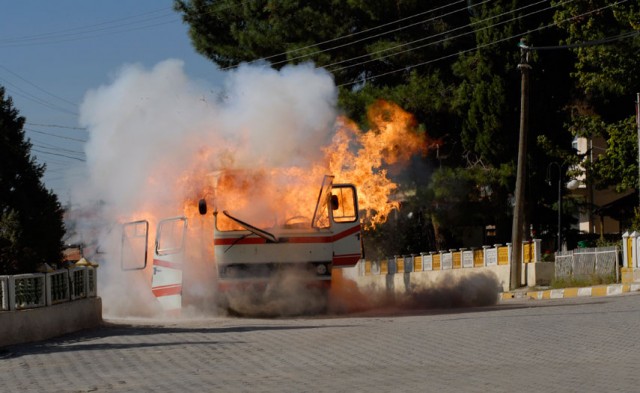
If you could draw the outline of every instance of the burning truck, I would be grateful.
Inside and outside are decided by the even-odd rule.
[[[160,312],[189,315],[191,310],[209,312],[213,305],[236,310],[248,305],[250,313],[262,314],[271,300],[310,300],[304,295],[310,292],[317,301],[309,308],[318,310],[326,299],[352,297],[353,283],[341,279],[363,256],[362,228],[371,229],[384,222],[400,203],[389,197],[399,188],[389,174],[401,172],[415,154],[424,154],[435,143],[419,130],[413,117],[393,103],[379,101],[368,108],[370,130],[363,131],[352,121],[342,116],[337,117],[329,135],[311,152],[304,146],[273,149],[273,145],[261,147],[251,143],[262,139],[249,137],[239,147],[226,141],[203,143],[203,139],[180,139],[187,148],[179,150],[167,147],[155,156],[151,170],[127,177],[127,188],[100,187],[114,203],[104,204],[105,217],[124,224],[121,238],[114,230],[103,237],[111,260],[116,260],[119,252],[122,265],[103,275],[105,291],[111,297],[105,303],[118,314],[155,316]],[[296,304],[287,314],[306,312],[307,307]],[[104,164],[100,173],[109,174],[112,166]],[[120,270],[139,271],[122,277]],[[138,168],[134,166],[119,174],[126,175]]]
[[[146,268],[147,253],[152,252],[151,291],[166,314],[179,315],[182,309],[199,302],[213,302],[220,308],[243,314],[269,314],[273,303],[281,305],[294,299],[307,299],[304,305],[294,306],[295,313],[320,311],[325,308],[333,276],[340,269],[355,266],[363,256],[362,232],[356,187],[352,184],[334,183],[334,176],[325,176],[316,192],[315,206],[281,206],[277,209],[269,209],[269,214],[252,215],[247,208],[232,209],[241,205],[233,198],[225,198],[221,192],[248,182],[255,183],[255,178],[236,171],[213,174],[211,195],[198,201],[198,213],[163,219],[158,222],[153,245],[149,247],[149,220],[137,220],[123,225],[121,262],[123,270],[142,270]],[[209,295],[206,299],[193,295],[192,286],[207,287]],[[275,202],[285,204],[285,199]],[[257,199],[265,195],[253,195]],[[283,310],[273,311],[281,314]]]

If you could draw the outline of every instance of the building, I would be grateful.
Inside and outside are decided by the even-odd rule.
[[[616,192],[613,188],[598,190],[589,182],[588,175],[583,167],[573,168],[574,169],[583,172],[567,184],[570,195],[579,199],[583,207],[579,214],[579,222],[576,229],[585,234],[598,234],[602,236],[609,234],[620,234],[624,232],[634,214],[634,209],[638,202],[638,194],[636,190],[629,190],[623,193]],[[590,138],[576,137],[573,142],[573,147],[579,156],[584,156],[584,160],[593,161],[606,152],[607,143],[605,139],[601,137]]]

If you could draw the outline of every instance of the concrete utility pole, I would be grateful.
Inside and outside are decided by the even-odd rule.
[[[527,137],[528,131],[529,81],[529,72],[532,68],[528,63],[530,49],[522,38],[519,44],[521,52],[521,61],[518,67],[522,73],[521,82],[521,99],[519,140],[516,183],[514,195],[515,199],[512,230],[512,247],[511,264],[510,289],[515,289],[520,286],[521,278],[521,264],[523,229],[524,201],[524,189],[526,174]]]
[[[637,93],[636,102],[636,121],[637,129],[638,151],[638,161],[639,177],[638,182],[639,182],[638,186],[639,196],[640,194],[640,93]],[[640,205],[640,200],[639,203]]]

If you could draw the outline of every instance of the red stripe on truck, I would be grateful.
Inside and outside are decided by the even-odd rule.
[[[172,285],[160,286],[152,288],[152,290],[153,294],[157,297],[169,296],[174,295],[180,295],[182,290],[182,285],[178,284],[177,284]]]
[[[162,260],[158,259],[154,259],[153,261],[153,265],[155,266],[159,266],[180,270],[182,270],[182,263],[179,263]]]
[[[358,233],[362,230],[359,224],[332,236],[317,236],[283,237],[279,237],[279,243],[332,243],[351,235]],[[237,237],[233,238],[214,239],[214,245],[225,245],[240,244],[244,245],[251,244],[266,244],[266,240],[259,237],[246,237],[244,238]]]

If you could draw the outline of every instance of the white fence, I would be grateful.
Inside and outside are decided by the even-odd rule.
[[[509,265],[511,258],[511,244],[507,243],[506,245],[499,244],[473,249],[451,249],[447,251],[432,252],[392,257],[379,260],[366,260],[361,265],[360,275],[380,275],[429,271],[460,269]],[[523,248],[522,263],[537,262],[540,258],[540,241],[536,239],[532,242],[523,242]]]
[[[620,250],[616,247],[601,247],[599,248],[585,248],[561,252],[557,252],[555,256],[555,275],[556,279],[560,278],[569,279],[589,279],[595,276],[606,278],[615,276],[616,282],[619,281],[618,271],[619,257]]]
[[[97,296],[97,270],[93,267],[82,267],[58,270],[50,273],[25,274],[9,276],[0,276],[0,311],[18,310],[48,306],[78,299]]]

